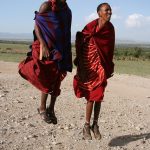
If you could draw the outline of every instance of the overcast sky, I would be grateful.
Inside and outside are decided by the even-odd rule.
[[[107,2],[111,5],[113,13],[111,21],[114,24],[116,32],[116,37],[117,39],[128,40],[148,42],[150,42],[150,9],[149,11],[150,4],[150,0],[108,0],[104,1],[98,0],[67,0],[68,4],[72,11],[73,16],[72,27],[72,34],[73,36],[76,32],[76,31],[80,30],[89,22],[97,17],[96,9],[98,5],[99,4],[103,2]],[[32,33],[34,22],[33,17],[34,19],[34,11],[39,9],[41,3],[45,1],[43,0],[1,0],[0,11],[0,32],[21,33]]]

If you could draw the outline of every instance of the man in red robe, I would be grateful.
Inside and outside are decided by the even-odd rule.
[[[41,117],[44,121],[48,123],[52,123],[57,124],[57,119],[55,115],[54,107],[55,105],[56,99],[60,94],[61,90],[60,89],[61,82],[66,75],[66,71],[72,71],[71,39],[71,17],[72,19],[71,11],[68,6],[65,0],[49,0],[45,2],[40,6],[39,12],[36,12],[35,17],[35,28],[34,37],[35,41],[32,44],[32,55],[27,57],[24,61],[19,64],[19,72],[22,77],[28,81],[42,92],[41,95],[41,104],[38,110]],[[51,99],[50,104],[48,108],[46,108],[46,102],[49,93],[51,95]]]
[[[110,5],[107,3],[101,3],[97,8],[97,12],[99,16],[99,18],[91,22],[86,25],[82,32],[77,32],[76,39],[76,53],[77,57],[75,58],[74,62],[77,67],[77,73],[74,78],[74,87],[75,95],[79,98],[83,97],[87,100],[86,109],[86,119],[85,124],[83,130],[83,135],[84,139],[92,139],[91,133],[90,130],[92,130],[96,139],[100,139],[101,135],[99,131],[98,122],[101,104],[102,101],[104,96],[104,92],[107,84],[107,79],[111,77],[113,74],[114,68],[113,57],[115,41],[115,35],[114,28],[110,21],[111,15],[112,13]],[[92,112],[94,106],[94,118],[92,126],[90,126],[90,124],[91,116]]]

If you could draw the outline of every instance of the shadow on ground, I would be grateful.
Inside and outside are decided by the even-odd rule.
[[[109,146],[112,147],[118,146],[122,146],[126,145],[131,142],[136,141],[140,139],[143,139],[144,141],[150,138],[150,133],[144,133],[146,134],[134,135],[126,135],[117,137],[113,139],[109,142]]]

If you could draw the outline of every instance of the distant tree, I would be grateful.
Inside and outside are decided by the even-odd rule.
[[[137,58],[139,58],[140,57],[142,53],[142,49],[138,47],[135,47],[134,50],[133,56]]]

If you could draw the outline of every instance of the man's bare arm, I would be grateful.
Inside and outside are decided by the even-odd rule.
[[[35,25],[34,29],[35,27],[35,32],[38,39],[40,43],[40,54],[39,58],[41,61],[43,57],[49,57],[49,50],[44,40],[40,30],[38,26],[35,24]],[[51,7],[49,2],[45,2],[40,6],[39,13],[46,13],[50,11],[51,11]]]
[[[33,28],[35,28],[35,32],[38,39],[40,43],[40,53],[39,58],[41,61],[43,57],[47,57],[45,58],[49,57],[50,53],[48,48],[41,34],[40,30],[36,24],[35,23],[35,27]]]
[[[44,42],[42,35],[41,36],[41,32],[38,26],[37,27],[36,23],[34,27],[36,35],[40,43],[41,44],[45,44],[45,40]]]
[[[50,3],[49,2],[45,2],[40,6],[39,13],[44,13],[50,11]],[[35,27],[33,28],[35,28],[35,32],[37,37],[41,44],[45,44],[45,41],[44,41],[40,30],[36,24],[35,23]]]
[[[43,57],[49,57],[49,51],[47,46],[43,38],[40,30],[38,26],[35,24],[35,27],[34,27],[36,35],[40,43],[40,54],[39,58],[41,61]],[[50,3],[49,2],[45,2],[40,6],[39,13],[45,13],[51,10]]]

